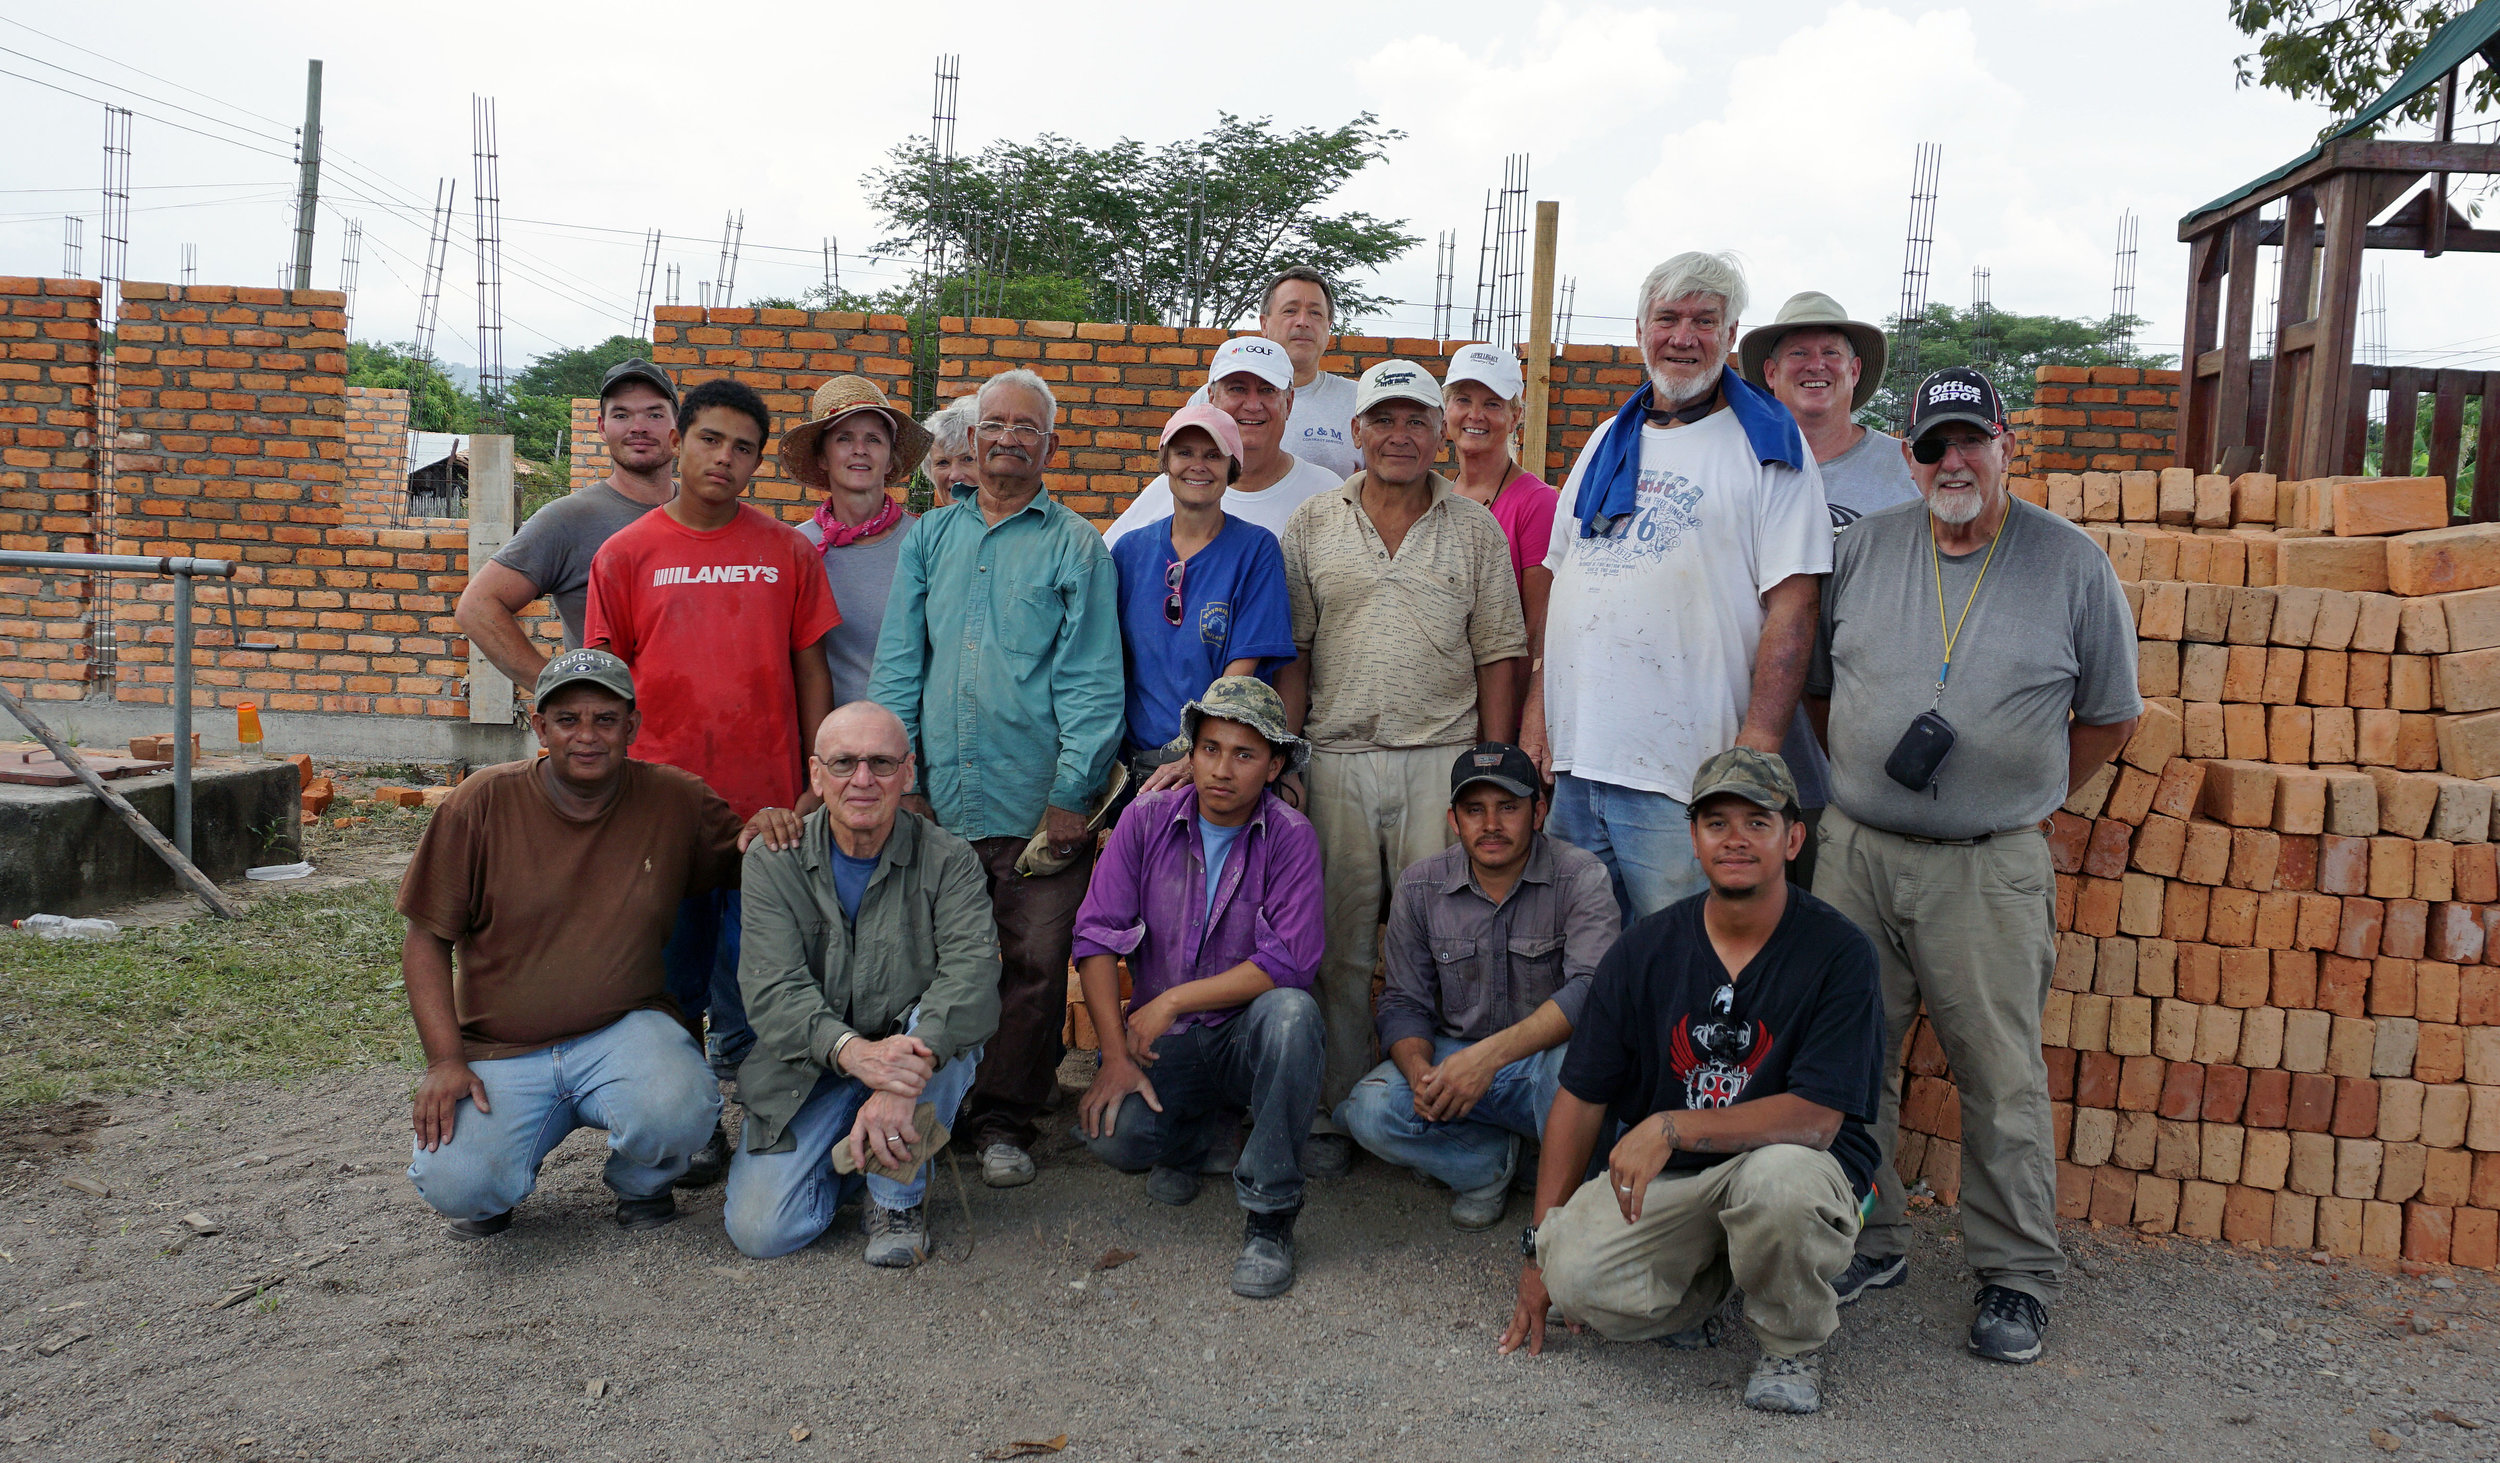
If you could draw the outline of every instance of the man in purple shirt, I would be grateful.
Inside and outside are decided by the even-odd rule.
[[[1282,698],[1254,676],[1219,678],[1181,713],[1190,746],[1190,784],[1138,797],[1116,825],[1076,918],[1073,948],[1088,1011],[1103,1040],[1102,1068],[1080,1104],[1080,1135],[1097,1158],[1126,1172],[1149,1170],[1148,1197],[1177,1207],[1195,1199],[1214,1119],[1246,1106],[1256,1124],[1233,1170],[1237,1200],[1247,1213],[1245,1243],[1232,1271],[1232,1291],[1251,1299],[1280,1295],[1293,1284],[1292,1228],[1302,1205],[1304,1152],[1323,1073],[1323,1027],[1310,987],[1324,947],[1325,925],[1318,841],[1308,821],[1269,790],[1273,781],[1307,761],[1308,743],[1288,733]],[[1123,1012],[1118,966],[1128,959],[1134,998]]]

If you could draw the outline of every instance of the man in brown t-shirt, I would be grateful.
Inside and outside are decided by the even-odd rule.
[[[546,755],[484,769],[466,779],[437,812],[402,879],[397,908],[410,920],[403,948],[404,982],[429,1065],[414,1098],[415,1150],[408,1175],[422,1197],[468,1238],[501,1233],[552,1148],[578,1126],[608,1131],[607,1184],[617,1193],[616,1221],[627,1230],[655,1227],[676,1217],[670,1185],[714,1130],[722,1103],[714,1078],[666,994],[662,950],[685,896],[738,883],[742,847],[761,833],[780,846],[796,837],[796,819],[768,809],[743,830],[728,804],[692,774],[627,757],[639,723],[630,671],[614,654],[595,649],[563,653],[540,674],[531,721]]]

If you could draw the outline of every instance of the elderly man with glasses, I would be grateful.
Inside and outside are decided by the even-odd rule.
[[[724,1219],[732,1242],[746,1255],[768,1259],[806,1246],[830,1226],[847,1183],[835,1173],[865,1171],[867,1262],[904,1269],[927,1258],[923,1202],[929,1161],[969,1087],[999,1015],[997,944],[981,861],[964,841],[900,806],[916,768],[904,728],[891,711],[862,700],[828,715],[816,734],[809,764],[810,786],[823,799],[793,848],[754,843],[745,866],[747,920],[738,974],[757,1041],[738,1074],[746,1122],[728,1177]]]
[[[979,480],[924,516],[902,548],[868,696],[900,717],[924,778],[923,796],[908,805],[971,844],[985,869],[996,914],[1002,1013],[960,1124],[981,1156],[983,1179],[996,1188],[1031,1182],[1039,1119],[1055,1093],[1074,923],[1095,855],[1091,828],[1125,725],[1125,691],[1116,568],[1095,527],[1049,495],[1042,479],[1055,447],[1055,399],[1031,371],[1011,370],[988,379],[978,393]]]

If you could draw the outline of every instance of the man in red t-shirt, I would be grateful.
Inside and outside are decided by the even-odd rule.
[[[679,409],[678,496],[607,539],[592,564],[584,643],[609,649],[632,667],[643,718],[638,754],[703,778],[743,820],[760,819],[771,847],[795,846],[801,816],[818,803],[803,772],[802,749],[834,705],[823,640],[840,619],[813,546],[794,529],[740,501],[770,436],[770,410],[751,388],[723,378],[686,392]],[[716,1075],[729,1079],[756,1039],[746,1021],[737,976],[741,907],[736,889],[687,898],[665,954],[669,991],[691,1029],[710,1013],[709,1057]],[[717,1182],[728,1161],[726,1132],[718,1132],[677,1183],[690,1186]]]

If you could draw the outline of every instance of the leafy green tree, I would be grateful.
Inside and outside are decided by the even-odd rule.
[[[412,343],[390,345],[360,341],[349,342],[347,385],[408,390],[411,398],[410,425],[412,430],[466,434],[475,431],[480,408],[476,398],[434,367],[416,360]]]
[[[892,233],[874,252],[907,258],[943,248],[945,312],[1225,326],[1256,310],[1263,285],[1285,264],[1311,264],[1339,282],[1339,317],[1350,321],[1396,302],[1362,287],[1356,277],[1396,258],[1419,241],[1403,224],[1359,211],[1329,212],[1324,205],[1357,173],[1386,157],[1388,144],[1405,137],[1366,111],[1341,127],[1279,130],[1270,119],[1247,121],[1228,113],[1205,135],[1153,147],[1129,138],[1098,149],[1055,134],[993,144],[981,154],[941,164],[922,137],[898,145],[863,184]]]
[[[1992,309],[1986,314],[1984,338],[1980,318],[1970,310],[1932,303],[1920,321],[1915,363],[1892,361],[1883,387],[1857,415],[1860,423],[1897,434],[1906,418],[1907,389],[1928,373],[1951,366],[1977,366],[1998,387],[2009,411],[2026,410],[2032,403],[2036,368],[2048,365],[2080,366],[2111,365],[2159,368],[2171,365],[2173,357],[2112,346],[2118,324],[2140,330],[2142,322],[2026,314]],[[1896,315],[1884,321],[1887,334],[1898,350],[1899,320]]]
[[[2473,7],[2473,0],[2228,0],[2229,18],[2244,34],[2258,39],[2256,51],[2235,58],[2236,80],[2320,103],[2341,119],[2356,115],[2421,54],[2438,27]],[[2488,65],[2466,74],[2458,101],[2461,114],[2481,111],[2500,98],[2500,70]],[[2416,97],[2393,116],[2419,122],[2432,118],[2437,89],[2430,89]]]
[[[563,348],[539,355],[512,377],[511,388],[515,396],[587,397],[595,395],[606,371],[625,360],[650,357],[653,348],[649,340],[618,334],[592,347]]]

